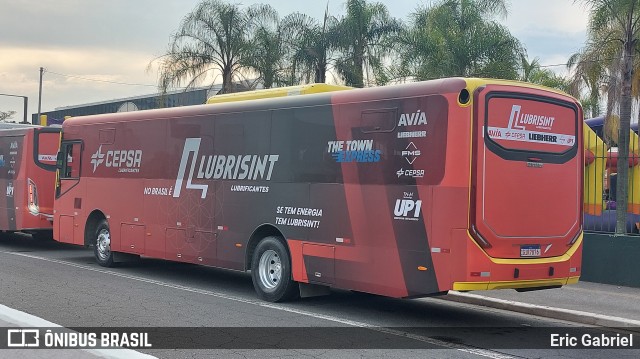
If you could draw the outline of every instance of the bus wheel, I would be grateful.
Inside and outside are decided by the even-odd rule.
[[[113,256],[110,247],[110,233],[108,224],[106,220],[102,220],[98,225],[95,232],[94,237],[94,253],[97,261],[99,265],[106,267],[112,267],[114,263]]]
[[[298,293],[298,289],[296,283],[292,280],[291,261],[287,250],[283,242],[276,237],[266,237],[260,241],[256,248],[252,257],[251,266],[251,274],[254,287],[259,297],[264,300],[272,302],[278,302],[293,299]]]

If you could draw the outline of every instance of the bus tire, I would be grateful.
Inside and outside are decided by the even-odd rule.
[[[296,284],[292,279],[291,262],[289,254],[285,245],[278,237],[271,236],[265,238],[260,241],[255,249],[251,262],[251,274],[254,287],[259,297],[264,300],[271,302],[279,302],[294,299],[298,293],[298,288]]]
[[[106,267],[112,267],[114,264],[113,253],[110,247],[110,234],[109,227],[107,221],[103,219],[98,224],[95,232],[93,236],[92,242],[94,246],[94,251],[95,257],[99,265]]]

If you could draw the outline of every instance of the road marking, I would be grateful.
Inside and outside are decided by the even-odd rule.
[[[62,328],[62,326],[31,314],[14,309],[0,304],[0,320],[8,322],[10,326],[23,327],[51,327]],[[130,358],[135,359],[151,359],[156,357],[138,352],[130,349],[101,349],[79,348],[76,350],[81,350],[102,358],[117,359],[126,359]]]
[[[233,296],[213,291],[194,288],[160,281],[99,268],[90,267],[61,260],[15,252],[0,251],[0,253],[4,253],[59,264],[118,277],[160,286],[189,292],[211,296],[261,307],[273,309],[343,324],[345,325],[364,328],[379,332],[411,339],[442,347],[493,359],[516,359],[516,357],[495,351],[491,350],[478,348],[461,344],[457,344],[444,341],[389,328],[384,328],[363,322],[344,319],[338,317],[292,308],[277,304]]]

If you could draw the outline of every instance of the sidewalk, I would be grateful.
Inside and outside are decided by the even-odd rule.
[[[519,293],[513,290],[476,291],[464,293],[451,291],[442,299],[470,304],[479,305],[568,321],[590,325],[613,327],[624,327],[632,331],[640,332],[640,288],[634,288],[587,282],[580,282],[574,285],[565,286],[561,288]]]

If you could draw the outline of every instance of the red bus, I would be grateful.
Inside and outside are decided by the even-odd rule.
[[[298,96],[72,118],[64,123],[58,162],[54,228],[55,240],[93,247],[98,263],[111,267],[123,255],[136,255],[251,272],[255,290],[265,300],[276,301],[328,292],[330,286],[394,297],[417,297],[457,290],[511,289],[528,290],[556,287],[577,282],[581,266],[583,180],[582,109],[575,99],[555,91],[522,83],[494,80],[451,78],[408,84]]]
[[[3,214],[0,218],[0,231],[9,232],[19,232],[31,233],[34,237],[45,238],[52,238],[52,229],[56,155],[60,136],[60,128],[45,128],[38,126],[5,123],[0,126],[0,188],[5,195],[0,197],[0,210]]]

